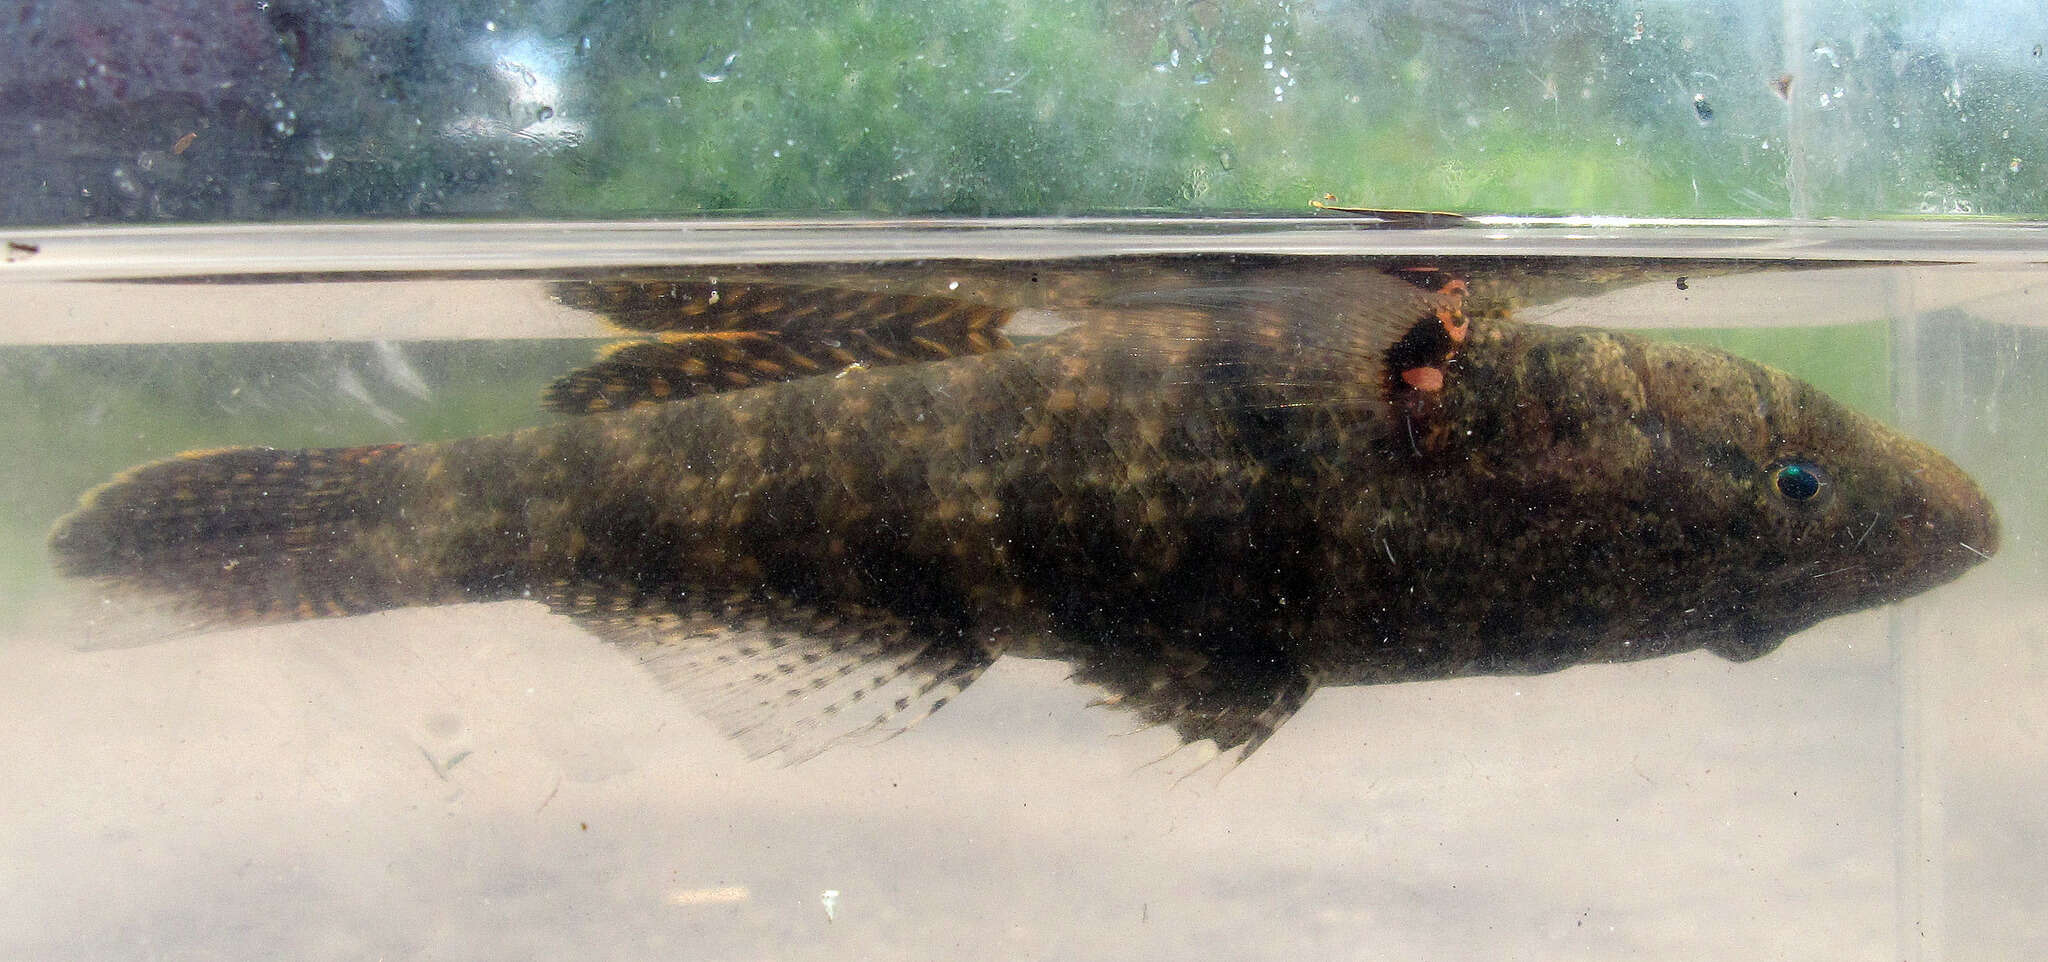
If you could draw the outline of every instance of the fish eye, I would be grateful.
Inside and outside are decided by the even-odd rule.
[[[1796,503],[1807,503],[1819,496],[1828,482],[1823,472],[1817,467],[1807,462],[1784,462],[1771,469],[1771,481],[1776,491],[1787,500]]]

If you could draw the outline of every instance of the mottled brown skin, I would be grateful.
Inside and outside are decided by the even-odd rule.
[[[1375,275],[1326,288],[1180,293],[1074,315],[1074,329],[1034,344],[951,360],[852,369],[456,442],[321,452],[219,451],[144,467],[90,497],[52,538],[65,570],[177,598],[206,620],[241,621],[353,613],[404,605],[534,597],[650,660],[711,640],[742,653],[662,669],[686,689],[693,673],[758,662],[763,686],[836,664],[879,664],[926,680],[871,721],[940,704],[1000,653],[1060,658],[1140,716],[1225,747],[1256,747],[1316,686],[1539,671],[1704,648],[1748,659],[1822,618],[1900,599],[1952,579],[1996,549],[1996,523],[1978,488],[1948,460],[1778,372],[1717,352],[1603,332],[1476,318],[1462,346],[1432,358],[1442,389],[1416,390],[1390,359],[1397,340],[1457,308],[1457,292]],[[1772,469],[1790,461],[1817,468],[1826,483],[1804,503],[1778,491]],[[749,703],[753,731],[771,711],[804,711],[802,684]]]

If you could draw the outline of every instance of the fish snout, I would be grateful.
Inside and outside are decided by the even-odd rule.
[[[1937,523],[1955,538],[1957,546],[1969,552],[1979,561],[1987,560],[1998,551],[2001,538],[2000,527],[1994,510],[1989,500],[1973,481],[1964,477],[1964,485]]]
[[[2000,547],[2000,528],[1993,505],[1975,480],[1946,458],[1930,452],[1928,462],[1917,472],[1925,493],[1921,510],[1901,519],[1901,526],[1912,529],[1900,532],[1903,541],[1920,546],[1922,557],[1914,581],[1927,588],[1955,579],[1970,568],[1991,558]]]

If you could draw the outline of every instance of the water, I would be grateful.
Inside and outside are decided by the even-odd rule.
[[[0,956],[37,958],[646,956],[815,958],[1060,957],[1919,958],[2039,957],[2048,944],[2034,895],[2045,873],[2048,705],[2038,475],[2048,404],[2048,285],[2038,233],[2022,227],[1518,224],[1414,233],[1252,221],[1035,224],[483,226],[60,232],[12,239],[36,248],[0,269],[5,476],[0,755],[10,766],[0,807]],[[1057,663],[1010,659],[903,738],[841,747],[793,768],[752,761],[617,652],[532,604],[419,609],[98,649],[81,636],[42,548],[48,526],[84,489],[126,466],[195,446],[352,444],[454,437],[539,423],[538,393],[608,336],[590,317],[548,301],[545,282],[623,267],[1009,293],[1038,325],[1056,325],[1059,307],[1143,277],[1216,269],[1227,254],[1500,258],[1505,271],[1564,277],[1535,287],[1548,300],[1629,257],[1638,286],[1533,307],[1524,315],[1709,341],[1786,368],[1937,446],[1975,475],[1999,506],[2005,548],[1962,580],[1898,606],[1828,621],[1748,665],[1699,653],[1543,675],[1324,690],[1242,766],[1203,766],[1168,733],[1097,708]]]

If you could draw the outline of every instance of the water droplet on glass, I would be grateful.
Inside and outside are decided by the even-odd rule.
[[[484,24],[484,29],[488,32],[495,32],[497,29],[497,24],[491,20],[487,20]]]
[[[337,155],[316,138],[309,153],[309,161],[305,167],[305,171],[310,174],[323,174]]]
[[[2016,157],[2012,158],[2008,166],[2009,172],[2015,174],[2019,173],[2022,167],[2022,160]]]
[[[592,49],[593,43],[591,37],[585,36],[580,39],[580,47],[583,52],[588,52]]]
[[[698,65],[698,76],[707,83],[721,83],[727,79],[736,60],[739,55],[739,51],[734,51],[719,59],[715,53],[708,52]]]
[[[537,119],[540,121],[545,121],[549,120],[554,116],[555,112],[551,106],[543,105],[538,108],[536,112]]]
[[[1698,122],[1702,126],[1710,125],[1714,118],[1714,111],[1704,94],[1694,94],[1693,105]]]
[[[138,196],[141,192],[141,186],[126,168],[116,166],[110,174],[116,188],[122,193],[131,196]]]

